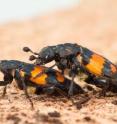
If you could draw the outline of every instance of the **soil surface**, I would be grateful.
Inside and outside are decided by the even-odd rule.
[[[110,60],[115,63],[117,62],[117,26],[117,0],[100,0],[96,1],[92,0],[81,0],[80,6],[76,6],[68,10],[64,10],[51,13],[41,17],[36,17],[32,19],[20,22],[11,22],[0,26],[0,59],[15,59],[28,62],[28,58],[30,54],[22,52],[22,48],[27,45],[35,51],[38,51],[45,46],[52,45],[69,42],[72,43],[77,43],[90,49],[104,56]],[[83,124],[117,124],[117,95],[115,94],[110,96],[102,97],[97,97],[97,94],[93,94],[91,91],[89,95],[84,95],[80,94],[73,97],[75,101],[75,105],[73,105],[71,101],[61,96],[56,96],[44,94],[38,96],[36,95],[31,95],[31,98],[34,104],[34,110],[32,110],[30,104],[23,91],[20,91],[13,85],[14,83],[10,85],[9,84],[7,94],[4,98],[0,98],[0,124],[17,124],[21,123],[28,124],[55,124],[74,124],[78,123]],[[0,95],[2,95],[2,88],[1,86]],[[82,82],[78,81],[78,83],[82,85]],[[2,74],[0,78],[2,81]]]

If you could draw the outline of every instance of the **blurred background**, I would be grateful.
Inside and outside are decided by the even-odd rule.
[[[57,1],[53,0],[6,0],[0,0],[0,44],[1,48],[0,57],[3,59],[16,59],[28,61],[28,54],[22,52],[22,47],[27,46],[31,47],[34,51],[38,51],[45,46],[50,45],[55,45],[59,43],[63,43],[67,42],[76,43],[89,48],[101,54],[115,62],[117,54],[116,49],[117,41],[117,37],[116,33],[117,29],[117,12],[116,14],[117,8],[117,0],[99,0],[95,1],[91,0],[61,0]]]
[[[9,0],[11,1],[7,0],[0,0],[0,23],[3,23],[8,22],[14,20],[24,20],[28,18],[29,17],[37,16],[45,14],[49,12],[63,9],[70,8],[68,7],[74,6],[74,5],[79,3],[79,0],[62,0],[56,1],[58,0]]]

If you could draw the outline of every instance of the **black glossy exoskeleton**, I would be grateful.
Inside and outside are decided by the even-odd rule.
[[[24,90],[27,97],[30,101],[32,105],[33,107],[33,105],[32,101],[31,101],[27,91],[27,87],[33,87],[34,89],[34,93],[38,94],[42,91],[46,92],[50,94],[56,91],[63,95],[65,95],[62,93],[67,93],[70,85],[71,83],[71,81],[63,76],[61,73],[53,69],[48,69],[47,67],[41,66],[36,65],[23,62],[15,60],[1,60],[0,63],[0,70],[4,75],[4,80],[2,81],[0,81],[0,86],[5,86],[4,90],[3,95],[5,95],[6,91],[7,84],[11,83],[13,80],[14,78],[18,86],[21,90]],[[80,92],[83,93],[83,90],[76,84],[74,89],[73,91],[75,94]],[[44,71],[44,73],[40,76],[37,75],[42,72]]]
[[[53,67],[56,65],[58,68],[64,72],[65,69],[70,69],[70,75],[72,76],[72,80],[73,82],[74,78],[80,71],[87,74],[89,77],[89,78],[85,80],[89,83],[90,79],[94,80],[95,85],[100,86],[98,87],[103,87],[104,91],[106,90],[108,86],[113,85],[117,85],[117,67],[110,61],[104,57],[84,47],[77,44],[65,43],[66,44],[61,44],[54,46],[48,46],[42,49],[39,53],[35,53],[31,51],[28,47],[24,47],[24,51],[26,52],[30,51],[37,56],[32,56],[31,55],[30,60],[32,60],[36,59],[36,64],[40,64],[39,65],[48,63],[54,60],[55,61],[55,65],[51,67]],[[72,94],[73,87],[73,83],[71,83],[69,93]]]

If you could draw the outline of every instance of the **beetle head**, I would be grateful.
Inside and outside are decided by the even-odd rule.
[[[47,46],[49,47],[44,47],[38,54],[38,56],[36,60],[36,64],[43,65],[41,64],[45,64],[54,60],[55,56],[54,50],[53,50],[52,46]]]

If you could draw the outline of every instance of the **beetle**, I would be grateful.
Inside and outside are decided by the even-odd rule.
[[[60,72],[53,69],[48,69],[47,67],[43,66],[42,66],[31,64],[16,60],[1,60],[0,63],[0,70],[4,75],[4,80],[2,81],[0,81],[0,86],[5,86],[3,93],[3,97],[6,93],[6,89],[8,84],[10,84],[14,78],[18,86],[18,88],[25,91],[26,96],[29,100],[33,108],[33,104],[29,96],[27,89],[27,87],[33,87],[34,91],[34,93],[38,94],[42,91],[44,91],[50,94],[54,93],[56,91],[60,93],[61,95],[65,95],[67,94],[63,94],[68,92],[69,86],[71,83],[71,81],[63,76]],[[82,88],[78,85],[76,84],[73,90],[73,91],[75,94],[79,93],[83,93],[83,92]],[[46,70],[41,76],[35,76],[37,75],[43,71]]]
[[[35,64],[42,65],[50,62],[54,60],[55,62],[55,64],[51,67],[49,68],[53,68],[56,65],[63,73],[65,69],[69,69],[69,74],[72,78],[72,82],[69,89],[69,94],[74,94],[72,93],[73,87],[73,81],[75,76],[78,75],[79,72],[82,72],[88,75],[89,77],[90,78],[85,80],[89,83],[91,83],[88,81],[92,81],[88,79],[93,79],[95,85],[96,85],[103,88],[104,93],[102,94],[105,94],[105,92],[110,85],[116,85],[117,83],[117,66],[110,61],[106,58],[101,55],[100,55],[89,49],[80,45],[76,44],[68,43],[64,43],[66,44],[61,44],[53,46],[48,46],[41,49],[39,53],[33,52],[30,48],[26,47],[25,47],[22,49],[26,52],[31,52],[35,55],[30,56],[30,60],[36,60]]]

